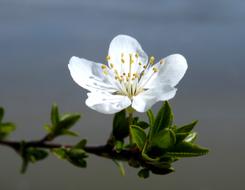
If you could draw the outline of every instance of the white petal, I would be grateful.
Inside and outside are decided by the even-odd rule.
[[[81,58],[76,57],[72,57],[69,62],[68,67],[70,71],[70,73],[73,79],[77,84],[86,89],[90,91],[101,90],[106,90],[111,92],[115,92],[116,90],[116,85],[114,84],[109,80],[108,80],[110,76],[108,76],[104,75],[101,66],[102,64],[97,63]]]
[[[132,106],[136,111],[141,112],[145,112],[152,107],[155,103],[159,101],[163,101],[168,100],[174,97],[177,89],[170,86],[164,86],[160,88],[158,88],[150,89],[143,92],[133,98],[133,101]]]
[[[139,64],[137,63],[141,62],[142,64],[146,64],[148,61],[148,57],[146,53],[143,50],[141,46],[137,40],[132,37],[125,35],[118,35],[111,41],[108,54],[110,57],[109,63],[113,63],[114,64],[116,69],[122,74],[123,72],[128,73],[129,73],[130,60],[130,56],[128,55],[132,54],[132,57],[134,61],[133,65],[132,63],[131,73],[134,73],[139,70]],[[122,55],[123,53],[123,59],[125,62],[123,65],[121,61]],[[137,59],[136,53],[139,57]]]
[[[159,71],[153,75],[153,76],[148,82],[145,86],[144,88],[154,88],[160,86],[158,85],[162,86],[162,84],[167,85],[169,85],[173,87],[177,85],[184,75],[188,67],[186,59],[181,55],[179,54],[173,54],[163,59],[163,64],[157,63],[156,66],[157,67],[159,68]]]
[[[122,110],[126,108],[131,105],[131,103],[130,99],[126,96],[117,95],[113,95],[109,93],[105,92],[91,92],[93,93],[88,93],[88,97],[86,101],[86,105],[92,109],[105,114],[113,114]]]

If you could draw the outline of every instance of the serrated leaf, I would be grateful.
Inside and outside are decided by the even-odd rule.
[[[0,107],[0,122],[1,124],[4,114],[4,108],[2,107]]]
[[[201,156],[206,154],[210,151],[208,149],[198,146],[198,145],[187,142],[183,142],[173,147],[173,149],[169,151],[168,151],[166,155],[178,157],[190,157]]]
[[[146,142],[141,153],[141,156],[147,161],[152,162],[156,162],[160,160],[160,157],[154,157],[154,158],[150,156],[149,157],[147,150],[148,152],[148,143],[146,140]]]
[[[176,142],[179,143],[185,139],[189,134],[190,133],[175,133],[176,137]]]
[[[153,126],[154,125],[155,117],[153,111],[150,109],[146,112],[147,114],[150,126]]]
[[[152,137],[152,141],[151,139],[150,143],[152,147],[157,147],[161,149],[167,149],[173,146],[174,146],[174,145],[176,141],[175,133],[170,129],[164,129]]]
[[[163,105],[160,109],[155,120],[154,125],[152,129],[151,136],[153,136],[162,130],[171,126],[172,124],[173,118],[173,114],[170,106],[168,102],[166,100]]]
[[[122,140],[129,135],[129,124],[128,120],[126,116],[126,111],[124,110],[121,111],[115,114],[114,118],[113,119],[113,130],[112,132],[113,136],[117,139],[115,140]]]
[[[197,120],[195,121],[191,122],[193,123],[188,124],[176,129],[176,133],[188,133],[192,131],[194,127],[198,122]]]
[[[59,122],[59,113],[58,106],[55,104],[52,105],[51,114],[51,121],[53,126],[57,126]]]
[[[63,115],[60,119],[59,123],[57,127],[59,128],[66,129],[66,130],[71,128],[80,118],[81,117],[80,114],[67,114]]]
[[[138,176],[141,178],[145,179],[149,177],[149,169],[145,168],[142,169],[138,172]]]
[[[131,125],[130,128],[130,132],[132,139],[133,143],[135,143],[139,149],[140,150],[142,150],[145,144],[146,139],[146,135],[144,131],[141,127],[135,125]]]

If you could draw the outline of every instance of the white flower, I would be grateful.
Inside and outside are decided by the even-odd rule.
[[[72,57],[68,65],[73,80],[79,85],[89,91],[86,103],[87,106],[99,112],[107,114],[112,114],[120,111],[130,106],[139,112],[144,112],[151,108],[156,102],[168,100],[174,97],[177,89],[175,87],[184,75],[187,69],[187,64],[186,60],[182,55],[174,54],[162,59],[158,63],[154,63],[154,57],[150,57],[149,60],[147,54],[143,50],[137,40],[127,35],[118,35],[111,41],[107,58],[108,65],[93,62],[83,58]]]

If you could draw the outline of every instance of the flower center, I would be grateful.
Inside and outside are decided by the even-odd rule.
[[[155,60],[156,59],[152,56],[151,56],[148,63],[142,63],[140,60],[138,52],[134,54],[132,53],[127,54],[121,53],[120,61],[120,65],[115,65],[113,64],[110,56],[109,55],[105,58],[108,62],[109,68],[105,65],[104,64],[101,66],[104,76],[105,74],[112,83],[117,85],[118,89],[114,94],[127,96],[131,99],[135,96],[136,96],[140,93],[146,90],[144,87],[150,80],[159,70],[159,65],[163,63],[163,60],[160,61],[160,64],[154,64]]]

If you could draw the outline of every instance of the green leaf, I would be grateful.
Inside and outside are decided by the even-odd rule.
[[[114,162],[117,166],[120,172],[121,176],[125,176],[125,170],[122,162],[121,162],[117,160],[113,159]]]
[[[48,156],[48,152],[44,150],[39,148],[35,148],[31,147],[27,148],[25,142],[22,142],[21,145],[20,150],[20,154],[22,158],[22,160],[21,173],[25,173],[25,172],[27,169],[29,162],[36,163],[34,162],[40,161],[44,159]]]
[[[190,157],[201,156],[206,154],[210,151],[208,149],[198,146],[198,145],[187,142],[183,142],[177,145],[167,152],[167,155],[171,156],[180,157]]]
[[[63,148],[54,148],[56,149],[52,149],[51,152],[59,159],[65,160],[67,158],[66,154],[66,150]]]
[[[167,149],[173,146],[174,146],[174,145],[176,141],[175,133],[170,129],[166,129],[168,128],[164,129],[157,134],[153,136],[151,142],[150,142],[152,147],[157,147],[161,149]]]
[[[0,122],[1,124],[4,114],[4,108],[2,107],[0,107]]]
[[[176,143],[179,143],[185,139],[190,133],[178,133],[174,134],[176,135]]]
[[[73,148],[84,149],[85,145],[86,147],[87,141],[86,139],[82,139],[81,141],[74,146],[75,147]]]
[[[69,149],[71,150],[67,152],[67,160],[74,165],[78,167],[85,168],[86,166],[87,165],[85,160],[83,159],[87,157],[86,153],[83,149],[71,148],[73,149]]]
[[[170,107],[169,103],[166,100],[165,103],[163,105],[160,109],[155,120],[154,125],[152,129],[151,137],[152,136],[153,136],[162,130],[166,128],[171,127],[173,119],[173,114]]]
[[[0,139],[4,139],[5,138],[12,132],[16,129],[15,125],[13,123],[9,123],[10,122],[6,123],[0,123]]]
[[[45,159],[48,155],[48,152],[42,149],[34,148],[31,147],[26,150],[26,154],[28,158],[28,160],[34,163],[41,160]]]
[[[176,129],[176,133],[188,133],[192,131],[194,127],[198,122],[199,121],[193,121],[192,123],[188,124]]]
[[[149,144],[147,140],[146,142],[141,153],[141,156],[146,160],[152,162],[156,162],[160,160],[160,157],[154,157],[154,158],[147,154],[149,153],[147,152],[148,150],[148,145],[149,147],[148,143]]]
[[[144,131],[141,127],[135,125],[131,125],[130,128],[130,133],[134,144],[135,143],[139,149],[140,150],[142,150],[145,144],[146,139],[146,135]]]
[[[155,121],[155,117],[153,112],[150,108],[146,113],[147,113],[148,119],[151,126],[153,126]]]
[[[121,111],[115,114],[113,121],[113,129],[112,133],[113,135],[116,139],[117,140],[122,140],[129,135],[129,124],[128,120],[126,116],[126,111],[124,110]]]
[[[64,135],[76,137],[80,135],[76,132],[75,132],[68,130],[60,130],[62,131],[58,134],[60,135]]]
[[[59,128],[66,129],[70,129],[80,118],[81,117],[80,114],[67,114],[63,115],[60,119],[58,126]]]
[[[138,176],[141,178],[145,179],[149,177],[149,169],[145,168],[142,169],[138,172]]]
[[[51,113],[51,121],[53,126],[57,126],[59,122],[59,112],[57,104],[53,104],[52,106]]]
[[[136,124],[137,125],[143,129],[147,129],[149,126],[149,124],[148,123],[144,121],[141,121]]]

